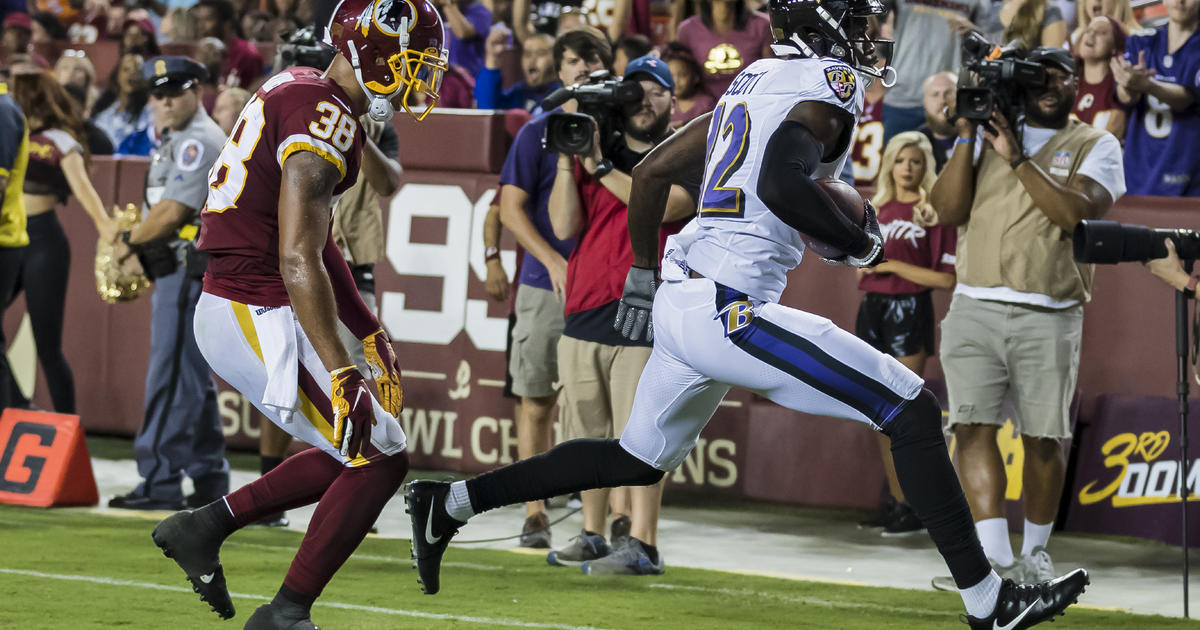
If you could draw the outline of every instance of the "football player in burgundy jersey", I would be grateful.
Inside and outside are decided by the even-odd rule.
[[[442,75],[448,66],[442,21],[428,0],[342,0],[334,11],[325,41],[339,51],[327,71],[296,67],[273,76],[246,104],[211,173],[198,246],[211,256],[195,318],[196,341],[212,368],[286,432],[317,447],[289,458],[265,476],[201,509],[176,513],[160,523],[152,535],[156,544],[179,564],[196,591],[224,619],[235,614],[219,559],[220,544],[231,532],[275,512],[318,502],[306,535],[275,599],[252,614],[245,628],[315,628],[308,615],[313,601],[363,538],[408,471],[405,436],[396,418],[401,408],[400,371],[388,335],[358,295],[348,267],[330,238],[331,207],[337,196],[362,175],[372,182],[389,176],[374,144],[365,143],[358,116],[386,122],[399,106],[421,121],[436,103]],[[374,397],[337,336],[338,318],[362,340],[380,396]]]

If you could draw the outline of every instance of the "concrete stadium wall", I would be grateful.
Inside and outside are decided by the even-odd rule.
[[[511,461],[517,456],[511,403],[501,397],[508,304],[489,301],[484,290],[482,226],[506,148],[502,114],[437,113],[419,127],[398,115],[405,186],[386,204],[387,260],[376,267],[382,320],[393,333],[405,372],[406,407],[402,417],[415,467],[480,472]],[[1179,541],[1177,481],[1170,460],[1178,456],[1178,420],[1174,414],[1173,293],[1137,264],[1099,267],[1094,299],[1086,308],[1076,432],[1061,523],[1074,530],[1143,536],[1173,542]],[[674,491],[683,489],[795,504],[862,507],[874,506],[884,482],[872,431],[854,422],[808,416],[783,409],[746,392],[732,392],[684,465],[670,475]],[[84,426],[94,432],[133,436],[141,424],[143,384],[148,354],[149,298],[117,306],[104,305],[95,294],[92,264],[96,234],[81,208],[73,201],[59,214],[72,246],[64,347],[75,373],[78,404]],[[826,266],[810,256],[790,276],[783,303],[826,316],[850,330],[860,297],[852,269]],[[1107,218],[1159,227],[1200,226],[1200,207],[1182,199],[1124,198]],[[139,202],[147,160],[95,158],[93,180],[105,203]],[[243,396],[221,383],[220,406],[228,442],[233,448],[256,448],[259,429]],[[1000,441],[1008,465],[1014,524],[1019,524],[1021,441],[1008,433]],[[6,312],[3,325],[11,344],[25,316],[22,297]],[[505,233],[501,257],[510,274],[515,266],[515,241]],[[51,407],[41,373],[37,373],[34,402],[43,409]],[[16,372],[30,377],[36,368],[29,354],[14,356]],[[935,391],[942,392],[940,364],[934,358],[925,374]],[[938,291],[934,303],[940,320],[950,296]],[[1200,489],[1200,473],[1188,476],[1192,493]],[[1191,540],[1200,540],[1200,510],[1191,521],[1197,526]]]

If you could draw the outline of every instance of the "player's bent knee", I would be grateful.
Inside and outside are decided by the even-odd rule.
[[[647,486],[656,484],[665,476],[665,472],[654,467],[637,458],[622,447],[619,447],[621,460],[619,467],[626,474],[628,481],[621,485],[630,485]]]
[[[941,409],[935,396],[927,389],[923,389],[916,398],[910,401],[900,413],[882,430],[892,441],[893,447],[911,440],[931,439],[935,437],[939,440],[943,440],[941,425]]]

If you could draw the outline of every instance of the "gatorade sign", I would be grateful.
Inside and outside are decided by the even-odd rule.
[[[98,493],[83,432],[77,416],[11,409],[6,409],[0,417],[0,503],[42,507],[98,504]]]

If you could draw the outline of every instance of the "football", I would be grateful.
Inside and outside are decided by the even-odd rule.
[[[848,218],[857,225],[862,226],[865,216],[864,201],[855,188],[841,180],[832,178],[822,178],[814,181],[818,186],[833,202],[836,207]],[[802,233],[802,239],[808,249],[825,258],[838,258],[848,253]]]

